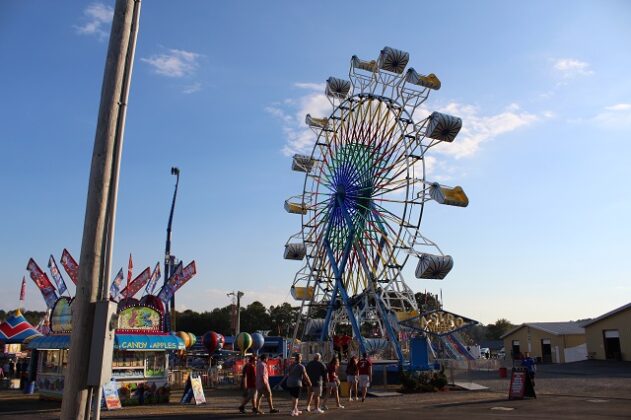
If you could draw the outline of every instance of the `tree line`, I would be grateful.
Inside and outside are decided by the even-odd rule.
[[[268,331],[268,335],[279,336],[292,336],[299,309],[286,302],[280,305],[266,307],[260,302],[256,301],[240,309],[240,331],[250,332],[261,331]],[[224,335],[232,335],[234,330],[234,321],[236,313],[235,305],[228,305],[223,307],[201,312],[190,310],[176,311],[176,326],[178,331],[187,331],[200,336],[211,330]],[[515,326],[509,321],[502,318],[491,324],[485,325],[479,324],[462,332],[471,343],[478,343],[483,340],[496,340]],[[420,292],[415,294],[416,303],[422,312],[435,310],[440,308],[438,297],[429,293]],[[45,311],[31,311],[27,310],[22,312],[28,322],[35,326],[40,322],[45,315]],[[311,314],[313,318],[324,318],[325,310],[321,309]],[[6,319],[7,311],[0,309],[0,323]]]

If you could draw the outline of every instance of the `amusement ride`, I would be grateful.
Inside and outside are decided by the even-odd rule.
[[[301,230],[290,237],[285,246],[284,259],[304,261],[304,266],[296,273],[290,293],[301,304],[293,339],[329,342],[339,329],[351,330],[357,350],[404,363],[408,352],[409,337],[424,336],[432,329],[417,304],[413,292],[403,279],[402,270],[411,257],[416,261],[415,277],[422,279],[444,279],[453,267],[453,257],[445,254],[437,244],[422,234],[420,227],[425,204],[431,200],[444,205],[467,207],[468,199],[461,186],[450,187],[426,179],[426,156],[433,146],[454,141],[462,126],[461,118],[438,112],[420,118],[431,91],[440,89],[441,81],[433,74],[424,75],[411,68],[407,69],[409,53],[385,46],[376,60],[363,60],[354,55],[350,60],[349,81],[331,77],[326,82],[325,93],[332,106],[330,115],[322,117],[306,115],[305,122],[316,135],[311,155],[293,155],[292,169],[304,174],[303,193],[285,200],[285,211],[301,216]],[[454,317],[442,318],[438,321],[454,323]]]

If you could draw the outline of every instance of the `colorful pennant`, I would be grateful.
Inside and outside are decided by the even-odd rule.
[[[35,261],[31,258],[28,263],[26,268],[29,272],[31,279],[33,280],[40,290],[49,309],[53,307],[57,299],[57,295],[53,285],[50,281],[46,274],[42,271]]]
[[[65,270],[68,274],[72,281],[75,285],[78,283],[79,265],[65,248],[62,253],[62,256],[60,261]]]

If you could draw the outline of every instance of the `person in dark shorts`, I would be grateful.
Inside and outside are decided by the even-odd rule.
[[[255,366],[256,356],[253,355],[249,357],[248,363],[244,367],[242,373],[242,379],[241,386],[243,393],[243,398],[242,403],[239,407],[240,413],[245,413],[245,407],[251,399],[252,403],[252,413],[260,413],[257,406],[256,370]]]
[[[309,362],[306,366],[306,370],[312,385],[309,389],[306,412],[311,412],[311,403],[314,402],[316,412],[321,413],[325,412],[320,407],[320,398],[322,394],[323,388],[326,385],[327,369],[325,365],[321,360],[321,353],[316,353],[312,361]]]
[[[310,388],[312,384],[307,374],[305,366],[302,363],[302,355],[298,353],[294,357],[294,363],[290,368],[286,380],[286,386],[292,398],[293,405],[291,413],[291,416],[297,416],[303,413],[298,410],[298,404],[301,388],[305,384]]]
[[[358,383],[359,379],[358,374],[357,358],[354,354],[349,361],[346,369],[347,381],[349,385],[349,401],[353,401],[353,393],[355,396],[355,401],[359,400],[358,387]]]

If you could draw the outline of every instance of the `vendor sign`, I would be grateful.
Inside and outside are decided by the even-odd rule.
[[[421,328],[427,332],[441,336],[449,334],[466,327],[477,324],[477,321],[449,312],[441,310],[428,312],[421,315],[420,320]]]

